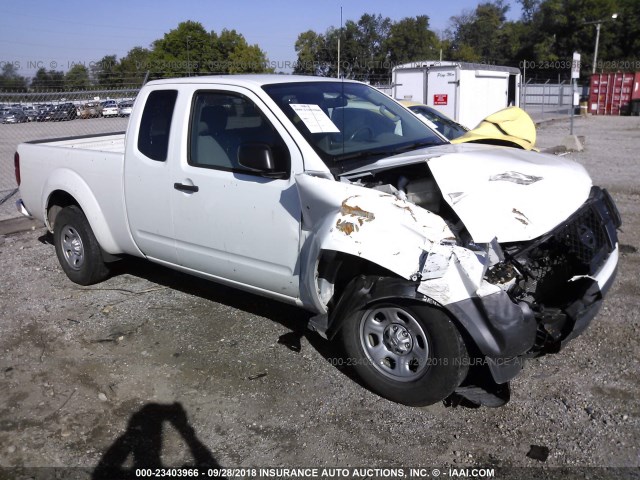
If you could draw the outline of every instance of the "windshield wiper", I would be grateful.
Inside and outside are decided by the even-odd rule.
[[[346,160],[367,158],[375,156],[391,156],[424,147],[439,145],[443,144],[445,142],[422,141],[416,142],[390,150],[367,150],[339,155],[334,158],[335,161],[341,161]]]
[[[393,152],[396,154],[418,149],[419,148],[434,146],[443,144],[445,142],[439,142],[441,143],[430,141],[424,141],[420,142],[417,142],[407,145],[400,147]]]
[[[337,155],[334,159],[336,161],[341,161],[346,160],[367,158],[375,156],[389,156],[393,155],[398,152],[394,151],[366,150],[341,155]]]

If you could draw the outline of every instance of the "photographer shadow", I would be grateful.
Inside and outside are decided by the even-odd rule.
[[[130,417],[126,432],[117,439],[104,454],[93,472],[92,480],[132,479],[139,478],[135,470],[144,469],[159,469],[170,468],[182,469],[197,468],[201,470],[206,469],[217,469],[221,468],[208,448],[198,439],[193,427],[189,424],[186,413],[182,405],[178,402],[171,404],[148,403]],[[183,439],[188,447],[193,460],[193,464],[185,464],[178,467],[174,466],[163,465],[161,456],[163,444],[163,426],[165,422],[173,426]]]

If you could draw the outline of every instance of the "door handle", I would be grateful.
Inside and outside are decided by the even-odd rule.
[[[199,187],[194,185],[187,185],[179,183],[174,183],[174,189],[181,191],[190,193],[194,193],[199,191]]]

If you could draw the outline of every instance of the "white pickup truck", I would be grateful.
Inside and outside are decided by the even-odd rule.
[[[21,211],[44,222],[53,235],[57,256],[69,279],[83,286],[106,279],[110,263],[125,255],[143,257],[172,268],[300,306],[314,313],[308,326],[327,338],[341,341],[346,362],[370,389],[389,399],[409,405],[427,405],[457,394],[478,403],[500,405],[508,399],[508,382],[521,370],[524,360],[558,350],[584,330],[599,310],[603,297],[613,281],[618,260],[617,228],[622,224],[614,203],[607,191],[594,186],[583,167],[570,160],[507,147],[474,144],[452,145],[397,102],[363,83],[333,79],[278,75],[183,78],[150,82],[138,94],[126,133],[19,144],[15,157]]]

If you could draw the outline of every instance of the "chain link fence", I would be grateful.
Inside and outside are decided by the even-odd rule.
[[[569,116],[573,107],[573,87],[570,82],[562,81],[555,83],[551,81],[547,81],[544,83],[536,83],[528,81],[521,86],[521,94],[520,107],[524,109],[536,121],[552,118],[565,116]],[[588,87],[584,86],[579,86],[575,88],[581,100],[586,99],[588,95]]]
[[[141,86],[148,80],[169,77],[184,77],[196,75],[216,75],[221,73],[214,71],[195,71],[192,67],[197,64],[180,65],[188,70],[180,71],[145,71],[135,75],[104,74],[102,80],[118,87],[106,88],[93,85],[86,89],[70,90],[65,88],[61,78],[56,81],[50,80],[44,85],[39,84],[27,92],[0,91],[0,208],[6,209],[6,203],[13,199],[8,198],[17,188],[14,170],[14,154],[18,144],[29,141],[126,131],[129,113],[127,109],[135,98]]]
[[[124,131],[127,125],[130,106],[138,91],[137,87],[123,89],[62,92],[14,93],[8,92],[0,92],[0,203],[17,188],[14,170],[14,153],[19,143],[50,138],[66,137]]]

